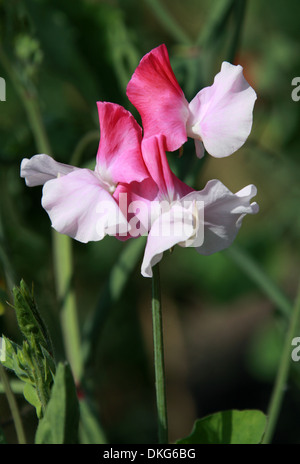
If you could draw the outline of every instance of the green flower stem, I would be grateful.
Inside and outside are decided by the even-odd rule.
[[[61,309],[62,328],[67,359],[69,360],[73,373],[75,381],[79,381],[82,373],[82,362],[80,346],[80,334],[77,316],[77,312],[74,293],[71,287],[72,271],[72,259],[71,240],[66,236],[59,234],[54,229],[52,238],[54,261],[54,273],[56,277],[56,283],[57,295],[62,304]],[[51,155],[52,151],[42,118],[37,96],[34,91],[30,91],[23,86],[1,47],[0,48],[0,61],[8,74],[25,108],[30,126],[35,140],[38,152]]]
[[[16,400],[14,394],[12,390],[6,373],[4,368],[0,363],[0,378],[3,385],[3,388],[6,395],[13,419],[18,440],[19,444],[26,444],[26,438],[21,418]]]
[[[168,444],[168,427],[167,416],[166,393],[165,383],[164,362],[163,337],[162,317],[160,284],[159,267],[157,263],[153,268],[152,289],[152,313],[153,329],[154,351],[155,380],[158,421],[158,436],[160,444]]]
[[[295,335],[299,324],[300,314],[300,286],[291,317],[286,337],[286,339],[275,382],[268,410],[268,420],[262,444],[267,444],[271,443],[274,432],[280,411],[284,394],[285,388],[288,378],[289,371],[291,363],[291,342]]]

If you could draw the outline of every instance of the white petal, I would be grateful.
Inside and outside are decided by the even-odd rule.
[[[256,94],[252,87],[248,84],[243,75],[243,67],[224,62],[219,73],[215,77],[213,85],[205,88],[200,91],[189,104],[190,115],[187,125],[187,133],[190,137],[202,140],[208,153],[215,157],[225,157],[230,155],[242,146],[251,132],[253,115],[253,109],[256,98]]]
[[[63,176],[79,168],[57,162],[49,156],[44,154],[34,155],[30,160],[26,158],[22,160],[21,165],[20,172],[20,176],[25,179],[26,185],[30,187],[41,185],[44,185],[46,182],[59,176]]]
[[[228,189],[218,180],[211,180],[201,192],[195,192],[184,198],[194,198],[196,193],[198,199],[202,199],[204,202],[204,241],[202,245],[195,248],[200,254],[207,255],[220,251],[230,246],[236,237],[242,223],[243,218],[247,214],[256,214],[259,209],[257,202],[251,202],[252,197],[256,196],[257,190],[254,185],[249,185],[238,192],[234,194]]]
[[[160,261],[163,256],[163,252],[171,248],[175,245],[180,243],[184,243],[192,237],[195,231],[194,227],[193,206],[193,202],[190,202],[190,207],[184,207],[184,203],[177,202],[172,205],[170,209],[159,216],[152,224],[148,237],[143,260],[141,270],[143,277],[152,277],[152,267]]]

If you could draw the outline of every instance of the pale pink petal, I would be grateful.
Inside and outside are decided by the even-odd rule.
[[[158,263],[162,258],[165,251],[182,242],[186,242],[193,236],[194,232],[193,204],[192,201],[189,208],[185,208],[182,203],[179,201],[171,205],[170,209],[158,216],[156,220],[153,223],[147,239],[144,256],[141,268],[141,272],[144,277],[152,277],[152,267]]]
[[[65,176],[50,180],[44,185],[43,190],[42,205],[49,215],[53,228],[59,232],[67,235],[79,241],[84,243],[101,240],[106,234],[115,235],[121,227],[124,231],[128,230],[128,225],[115,200],[103,187],[102,183],[94,172],[87,169],[79,169]]]
[[[169,211],[164,212],[155,219],[151,227],[146,246],[142,267],[142,275],[146,277],[152,277],[152,267],[162,259],[164,252],[177,244],[183,247],[194,247],[199,254],[208,255],[220,251],[230,246],[234,240],[241,226],[245,214],[254,214],[258,212],[258,206],[256,202],[251,203],[251,198],[257,194],[255,185],[249,185],[235,194],[231,192],[219,180],[213,180],[208,182],[205,188],[199,192],[193,191],[180,200],[171,205]]]
[[[127,183],[134,181],[141,181],[148,176],[141,153],[142,130],[131,114],[121,106],[113,103],[105,102],[97,102],[100,125],[100,141],[97,156],[97,164],[96,169],[103,181],[116,184],[120,182]]]
[[[199,192],[194,192],[186,196],[183,200],[200,201],[204,201],[204,241],[202,245],[195,248],[200,254],[207,255],[220,251],[230,246],[236,237],[241,226],[243,218],[247,214],[256,214],[259,209],[257,202],[251,202],[251,200],[257,193],[257,188],[253,185],[249,185],[235,194],[228,189],[218,180],[212,180],[208,182],[203,190]]]
[[[230,155],[237,150],[243,145],[250,133],[252,127],[253,109],[256,98],[256,94],[252,87],[248,84],[243,75],[243,69],[240,65],[236,66],[226,62],[223,62],[221,70],[215,77],[213,85],[205,88],[200,91],[189,104],[190,115],[187,124],[187,134],[191,137],[202,140],[208,153],[215,157],[224,157]]]
[[[78,168],[58,162],[49,156],[44,154],[36,155],[29,159],[26,158],[22,160],[21,165],[20,172],[20,176],[25,179],[26,185],[30,187],[41,185],[45,184],[48,180],[53,179],[59,176],[63,176],[70,173]]]
[[[173,151],[177,149],[187,140],[186,129],[186,123],[189,115],[188,108],[188,104],[172,70],[166,46],[164,44],[154,49],[143,57],[135,71],[127,87],[127,96],[140,113],[144,130],[144,139],[155,135],[162,134],[166,136],[166,151]]]

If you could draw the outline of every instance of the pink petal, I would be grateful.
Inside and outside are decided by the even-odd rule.
[[[59,176],[63,176],[77,169],[78,168],[58,162],[49,156],[44,154],[40,154],[36,155],[29,159],[26,158],[22,160],[21,165],[20,172],[20,176],[25,179],[26,185],[30,187],[41,185],[45,184],[48,180],[57,178]]]
[[[164,147],[165,147],[165,137],[161,135],[158,137],[154,136],[143,140],[142,145],[142,151],[145,164],[151,177],[158,187],[159,191],[158,194],[158,198],[164,199],[163,198],[171,200],[179,199],[194,190],[191,188],[176,177],[171,170],[167,159]]]
[[[123,214],[127,219],[130,226],[130,229],[128,233],[117,236],[120,240],[126,240],[130,238],[135,238],[148,233],[151,225],[151,206],[157,198],[158,188],[154,181],[150,177],[141,182],[133,182],[129,184],[119,184],[113,195],[117,203]]]
[[[120,182],[129,183],[133,181],[141,181],[146,178],[148,174],[142,158],[141,151],[142,130],[131,114],[121,106],[113,103],[105,102],[97,102],[100,125],[100,141],[97,156],[97,165],[96,170],[104,181],[116,184]]]
[[[213,85],[205,88],[200,91],[189,104],[190,115],[187,125],[187,132],[188,136],[202,140],[206,149],[212,156],[219,157],[224,157],[230,155],[237,150],[243,145],[250,133],[252,126],[252,117],[253,109],[256,98],[256,94],[252,87],[248,84],[243,75],[243,69],[240,65],[235,66],[223,61],[221,70],[215,77]]]
[[[67,235],[79,241],[84,243],[101,240],[106,234],[115,235],[121,229],[127,231],[129,225],[120,211],[116,202],[110,194],[102,187],[102,183],[94,172],[87,169],[79,169],[65,176],[50,180],[44,185],[43,190],[42,205],[47,212],[51,220],[53,228],[59,232]]]
[[[160,202],[163,201],[168,204],[188,194],[194,190],[182,182],[174,175],[170,169],[164,149],[164,136],[159,137],[152,137],[142,141],[142,147],[143,157],[149,173],[148,178],[140,182],[133,182],[130,184],[119,184],[113,195],[122,211],[127,218],[130,225],[130,231],[125,238],[134,237],[146,234],[150,229],[153,221],[153,217],[157,217],[160,213]]]
[[[218,180],[212,180],[208,182],[203,190],[199,192],[194,192],[185,197],[184,200],[195,200],[204,202],[204,241],[202,245],[195,248],[200,254],[207,255],[217,252],[229,247],[235,239],[242,224],[242,220],[246,214],[256,214],[259,209],[257,202],[251,203],[251,199],[257,194],[257,188],[253,185],[249,185],[238,192],[234,194],[228,189]]]
[[[172,70],[166,46],[164,44],[154,49],[143,57],[135,71],[127,87],[127,95],[132,104],[136,107],[141,116],[144,130],[144,139],[155,135],[162,134],[166,136],[166,151],[173,151],[177,149],[187,140],[186,129],[186,124],[188,117],[188,104]]]

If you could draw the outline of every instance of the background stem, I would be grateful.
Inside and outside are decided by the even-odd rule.
[[[231,247],[224,251],[224,254],[228,256],[262,291],[276,306],[279,313],[287,320],[292,316],[293,304],[272,279],[268,275],[255,259],[247,252],[235,244],[234,243]]]
[[[80,382],[82,371],[81,341],[78,320],[75,296],[72,286],[73,267],[72,258],[72,247],[71,240],[68,236],[59,234],[55,231],[53,232],[54,271],[57,293],[59,300],[61,311],[60,311],[62,330],[67,358],[70,364],[74,376],[75,382]]]
[[[149,6],[152,12],[154,13],[164,29],[176,40],[180,43],[187,45],[191,45],[192,43],[190,39],[186,33],[180,26],[172,16],[169,12],[167,8],[158,0],[146,0],[146,2]]]
[[[152,311],[153,329],[154,351],[155,379],[158,422],[158,428],[159,444],[168,444],[168,429],[167,414],[166,395],[165,382],[164,361],[163,338],[162,313],[161,306],[160,276],[159,273],[159,265],[157,264],[153,267],[152,290]]]
[[[262,444],[268,444],[271,442],[279,415],[288,378],[289,370],[291,363],[291,343],[296,331],[299,322],[300,314],[300,285],[299,290],[291,317],[286,339],[275,382],[267,414],[268,420]]]
[[[3,366],[0,363],[0,377],[7,400],[10,408],[13,419],[18,440],[19,444],[26,444],[26,438],[22,422],[17,403],[9,382],[8,377]]]

